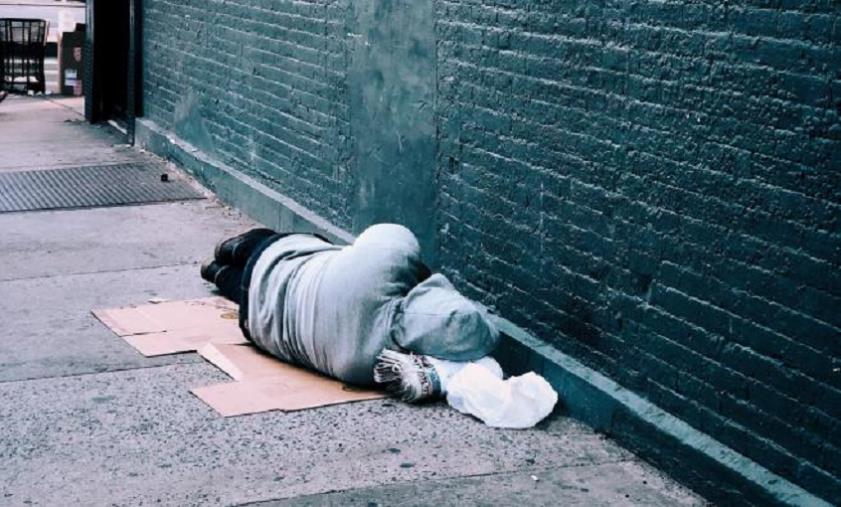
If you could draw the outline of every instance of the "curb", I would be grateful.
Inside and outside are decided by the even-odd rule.
[[[503,340],[494,355],[507,373],[516,374],[532,371],[543,375],[558,392],[563,405],[558,411],[582,422],[603,433],[714,503],[813,506],[830,506],[826,502],[689,425],[599,373],[535,337],[506,319],[494,316],[494,320],[502,333]],[[209,156],[194,146],[147,119],[136,119],[136,143],[141,147],[179,164],[223,201],[269,227],[281,230],[294,230],[319,233],[338,243],[352,243],[354,236],[258,181]]]

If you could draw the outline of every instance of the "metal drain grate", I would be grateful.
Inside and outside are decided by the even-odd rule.
[[[150,164],[123,164],[106,166],[91,166],[61,169],[39,170],[0,173],[0,212],[7,212],[107,206],[195,199],[203,199],[202,195],[182,181],[173,181],[170,174],[168,183],[161,181],[161,175],[167,172],[163,168]]]

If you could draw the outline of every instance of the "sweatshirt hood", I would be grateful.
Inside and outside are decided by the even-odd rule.
[[[435,274],[413,288],[404,298],[396,311],[392,331],[392,335],[397,345],[411,352],[454,361],[465,361],[476,360],[489,354],[496,346],[499,340],[499,333],[495,326],[491,323],[485,310],[459,293],[446,277],[440,274]]]

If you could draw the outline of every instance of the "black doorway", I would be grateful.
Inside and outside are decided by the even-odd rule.
[[[139,39],[140,35],[140,0],[87,0],[86,19],[87,23],[86,40],[85,114],[89,122],[113,121],[126,132],[129,144],[134,142],[134,121],[140,109],[139,81],[140,77]]]

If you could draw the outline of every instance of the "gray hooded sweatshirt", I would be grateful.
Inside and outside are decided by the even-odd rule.
[[[426,270],[420,259],[420,248],[415,236],[405,227],[392,224],[381,224],[370,227],[360,235],[352,245],[342,247],[330,244],[311,235],[297,234],[282,238],[266,249],[255,263],[250,284],[247,328],[255,345],[282,360],[311,368],[349,383],[368,385],[373,384],[373,368],[377,356],[384,348],[412,352],[455,361],[475,360],[489,354],[498,342],[499,334],[482,309],[461,295],[443,275],[436,274],[424,279]]]

